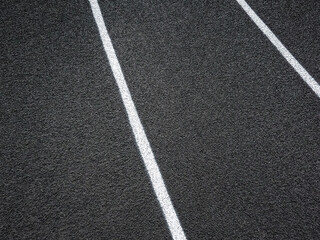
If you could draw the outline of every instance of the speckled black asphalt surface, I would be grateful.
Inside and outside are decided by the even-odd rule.
[[[236,1],[99,1],[101,10],[129,88],[187,239],[320,239],[320,100],[256,26]],[[38,1],[1,2],[1,41],[0,118],[1,143],[0,168],[0,239],[171,239],[169,231],[140,156],[88,2],[84,1]],[[259,1],[247,0],[249,4],[297,59],[318,82],[320,78],[320,1]]]

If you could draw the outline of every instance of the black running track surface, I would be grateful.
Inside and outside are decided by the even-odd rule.
[[[263,34],[236,1],[104,1],[99,2],[105,22],[134,101],[187,239],[320,239],[320,100]],[[85,1],[10,1],[1,3],[1,65],[0,100],[1,108],[0,215],[1,239],[171,239],[170,233],[141,158],[89,4]],[[320,1],[257,1],[246,1],[318,83],[320,76]]]

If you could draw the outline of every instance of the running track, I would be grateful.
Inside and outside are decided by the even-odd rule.
[[[1,71],[0,94],[1,108],[0,197],[0,239],[283,239],[320,239],[320,233],[320,25],[320,1],[254,1],[250,0],[204,1],[90,1],[12,1],[1,5]]]

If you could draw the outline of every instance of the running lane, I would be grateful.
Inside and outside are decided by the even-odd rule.
[[[170,239],[170,235],[135,143],[121,98],[107,61],[90,7],[87,1],[70,2],[62,1],[58,2],[38,1],[26,2],[10,1],[1,10],[1,23],[3,31],[0,48],[5,52],[1,56],[1,73],[0,96],[1,111],[0,118],[1,143],[0,180],[0,239]]]
[[[251,20],[236,1],[189,2],[175,1],[160,1],[151,3],[131,2],[101,2],[100,6],[120,63],[133,98],[183,228],[188,239],[319,239],[319,210],[320,193],[319,189],[320,127],[320,102],[318,98]]]

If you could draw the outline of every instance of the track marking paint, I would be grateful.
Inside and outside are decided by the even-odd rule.
[[[288,62],[315,93],[320,99],[320,86],[315,80],[305,69],[295,58],[288,50],[280,41],[270,29],[260,18],[246,2],[245,0],[236,0],[253,21],[258,27],[267,37],[271,42]]]
[[[174,240],[185,240],[186,238],[172,203],[153,153],[133,101],[118,60],[109,35],[106,28],[97,0],[89,0],[95,21],[98,27],[103,46],[106,53],[114,76],[119,89],[122,100],[126,110],[133,133],[141,155],[150,178],[154,190],[163,212],[171,233]]]

